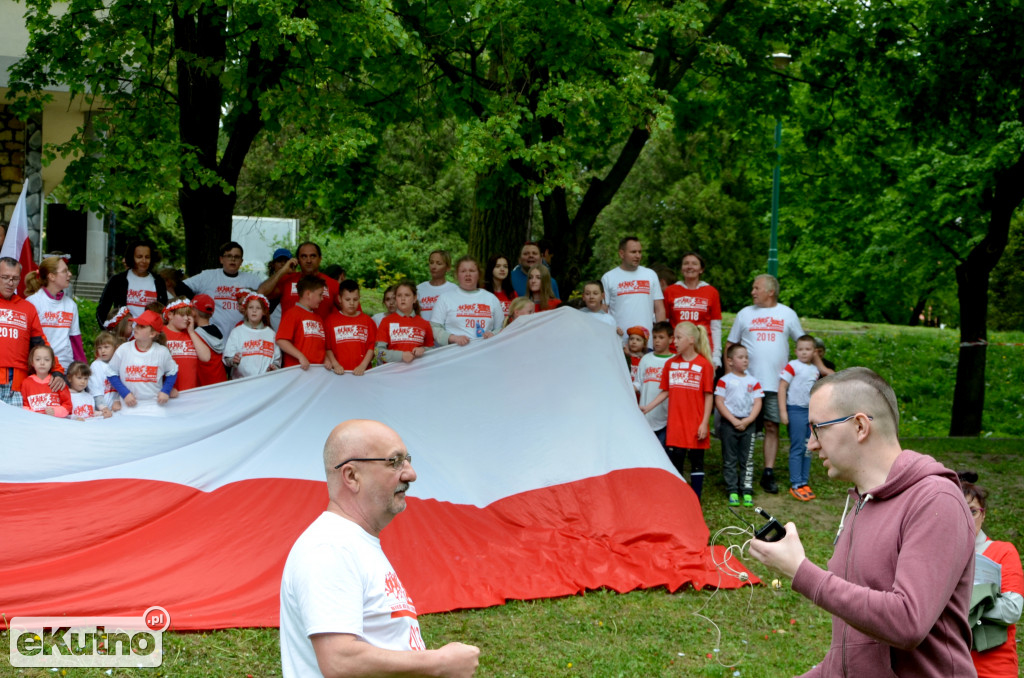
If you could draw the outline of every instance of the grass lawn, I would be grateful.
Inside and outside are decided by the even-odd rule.
[[[806,670],[824,655],[830,639],[830,617],[790,590],[786,580],[778,592],[765,585],[726,591],[684,589],[672,595],[663,589],[617,593],[598,590],[572,597],[532,601],[512,601],[501,607],[420,616],[420,622],[429,647],[456,640],[478,645],[482,651],[479,676],[729,676],[760,677],[789,676]],[[173,633],[165,636],[166,659],[162,669],[114,670],[109,674],[100,669],[67,669],[67,676],[280,676],[277,629],[235,629],[204,633]],[[991,492],[985,528],[993,538],[1020,543],[1024,527],[1024,484],[1019,473],[1022,440],[970,439],[904,439],[904,446],[931,454],[951,468],[974,468]],[[820,499],[802,504],[785,495],[757,495],[756,502],[784,522],[792,519],[799,527],[808,557],[822,566],[828,559],[845,498],[845,486],[827,480],[819,462],[812,469],[812,485]],[[704,493],[705,518],[712,534],[738,522],[725,507],[717,443],[707,458],[708,481]],[[0,676],[54,676],[48,669],[14,669],[0,662]],[[769,581],[775,576],[751,559],[745,560],[757,574]],[[785,477],[785,455],[780,455],[779,474]]]

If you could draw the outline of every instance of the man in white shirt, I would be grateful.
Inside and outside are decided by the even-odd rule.
[[[796,341],[804,332],[796,313],[788,306],[778,303],[779,283],[774,276],[765,274],[755,277],[751,294],[754,304],[746,307],[737,314],[729,335],[726,347],[739,343],[746,347],[749,355],[749,373],[753,375],[761,385],[765,396],[762,410],[765,436],[764,443],[765,466],[760,483],[763,489],[770,493],[778,493],[778,486],[774,477],[774,464],[778,450],[780,414],[777,393],[781,371],[789,360],[789,339]]]
[[[406,506],[405,491],[417,477],[405,445],[396,432],[378,421],[348,420],[334,428],[325,445],[323,455],[329,495],[328,507],[295,542],[285,564],[281,587],[280,635],[283,676],[342,675],[472,677],[478,664],[479,648],[455,642],[434,650],[427,650],[420,634],[415,607],[381,549],[378,535]]]
[[[219,249],[221,269],[208,269],[183,281],[185,287],[184,294],[190,298],[204,294],[215,300],[215,311],[210,322],[219,329],[222,336],[225,340],[232,330],[242,319],[242,314],[237,305],[238,291],[242,289],[256,290],[264,280],[262,276],[252,273],[240,271],[243,260],[243,249],[237,242],[231,241],[221,245]]]
[[[628,235],[620,241],[618,252],[621,264],[603,275],[601,281],[604,288],[609,313],[614,317],[624,344],[629,339],[625,331],[630,327],[641,326],[646,328],[649,336],[654,322],[666,321],[666,316],[662,290],[657,274],[650,269],[639,265],[642,258],[642,246],[638,238]]]

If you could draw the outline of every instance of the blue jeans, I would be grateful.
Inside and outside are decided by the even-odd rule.
[[[811,459],[807,454],[807,440],[810,435],[808,411],[806,407],[787,405],[787,411],[789,420],[788,429],[790,441],[789,464],[790,481],[792,489],[808,485]]]

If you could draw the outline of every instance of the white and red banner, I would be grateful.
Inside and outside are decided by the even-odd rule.
[[[382,533],[383,547],[421,613],[501,604],[507,599],[554,597],[602,587],[618,590],[741,585],[715,568],[700,507],[694,494],[673,469],[639,411],[614,329],[570,308],[521,318],[495,338],[429,352],[423,359],[371,369],[364,376],[336,375],[315,365],[306,372],[296,368],[189,391],[148,414],[82,422],[54,418],[0,405],[0,526],[0,616],[128,615],[158,604],[168,610],[176,630],[277,625],[280,575],[292,542],[327,505],[321,448],[330,430],[343,419],[368,418],[386,422],[404,438],[419,476],[409,492],[408,508]]]

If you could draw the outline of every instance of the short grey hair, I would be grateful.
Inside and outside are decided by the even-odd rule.
[[[764,281],[769,292],[771,292],[777,300],[779,294],[780,288],[779,282],[777,278],[770,274],[763,274],[756,276],[755,281],[760,280]]]

